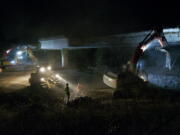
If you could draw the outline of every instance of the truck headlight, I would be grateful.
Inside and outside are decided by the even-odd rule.
[[[39,71],[40,69],[40,72],[45,72],[45,67],[40,67]]]
[[[52,68],[51,66],[48,66],[47,69],[48,70],[50,71]]]
[[[40,78],[40,81],[43,82],[46,80],[44,78]]]
[[[55,74],[56,79],[57,78],[60,78],[60,75],[59,74]]]

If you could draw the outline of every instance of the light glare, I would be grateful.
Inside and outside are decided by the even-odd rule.
[[[41,80],[42,82],[46,80],[44,78],[40,78],[40,82]]]
[[[9,62],[12,64],[16,64],[17,63],[13,60]]]
[[[23,52],[22,51],[18,51],[17,54],[18,56],[22,55]]]
[[[47,69],[50,70],[53,68],[50,66],[48,66]]]
[[[43,67],[41,67],[40,70],[40,72],[45,72],[45,68]]]

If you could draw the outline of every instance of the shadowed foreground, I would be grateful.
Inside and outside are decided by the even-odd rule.
[[[173,93],[163,92],[158,90],[154,90],[153,93],[156,92],[153,97],[150,90],[148,94],[141,97],[125,98],[118,98],[117,95],[115,99],[110,97],[108,98],[99,98],[94,100],[89,97],[82,97],[75,99],[66,105],[64,101],[63,97],[59,96],[50,90],[42,89],[35,89],[28,87],[21,90],[15,92],[7,93],[0,93],[0,135],[7,135],[11,134],[16,135],[36,135],[47,134],[51,135],[60,134],[107,134],[111,135],[116,134],[136,134],[141,135],[161,134],[168,135],[173,133],[174,135],[180,133],[179,123],[180,121],[180,97],[178,93]]]

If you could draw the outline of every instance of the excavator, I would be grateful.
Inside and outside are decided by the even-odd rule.
[[[170,70],[171,68],[171,60],[169,52],[165,49],[164,48],[168,46],[168,43],[164,35],[162,27],[156,27],[147,34],[143,41],[139,43],[139,44],[135,50],[130,60],[131,61],[128,61],[125,67],[125,70],[123,67],[123,70],[118,74],[114,74],[116,73],[109,72],[103,75],[103,82],[108,86],[112,88],[117,89],[122,85],[127,86],[135,80],[137,80],[137,77],[143,80],[144,81],[148,81],[147,75],[143,70],[142,65],[143,67],[144,61],[140,58],[142,58],[145,52],[149,52],[146,50],[151,50],[152,48],[161,53],[165,54],[166,57],[165,64],[166,62],[165,67]],[[136,78],[129,78],[129,76],[132,76]],[[156,66],[154,65],[153,65],[154,67]],[[130,74],[132,75],[129,75]]]
[[[18,70],[22,70],[37,64],[37,58],[33,55],[32,48],[31,46],[19,46],[6,50],[1,60],[1,70],[12,70],[10,69]]]

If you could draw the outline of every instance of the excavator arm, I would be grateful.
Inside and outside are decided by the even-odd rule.
[[[153,42],[151,41],[157,40],[162,48],[163,47],[164,47],[168,45],[168,43],[164,35],[163,30],[162,28],[157,28],[151,31],[150,32],[144,39],[142,42],[140,42],[135,51],[132,57],[131,62],[133,66],[133,71],[135,70],[135,66],[137,63],[137,62],[142,55],[145,50],[149,47],[149,43]]]

